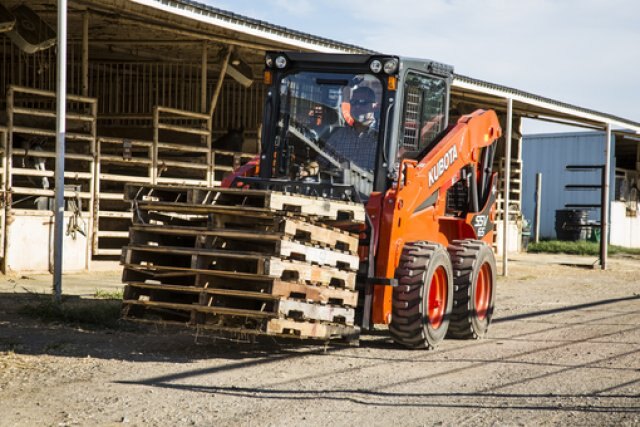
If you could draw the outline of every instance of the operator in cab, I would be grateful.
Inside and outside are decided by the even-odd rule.
[[[325,149],[334,151],[342,157],[350,160],[365,170],[373,172],[378,138],[378,128],[376,118],[376,112],[378,108],[375,93],[371,88],[364,86],[353,89],[349,103],[350,108],[348,109],[349,119],[345,118],[345,125],[335,130],[327,140]]]

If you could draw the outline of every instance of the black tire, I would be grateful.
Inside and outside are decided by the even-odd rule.
[[[405,243],[396,273],[399,284],[393,291],[393,306],[391,323],[389,327],[391,335],[395,342],[410,348],[418,348],[433,349],[445,338],[449,322],[449,318],[453,304],[453,279],[451,262],[447,250],[441,245],[424,242]],[[430,308],[435,315],[429,318]],[[435,279],[435,285],[431,283]]]
[[[482,241],[472,240],[460,240],[452,242],[448,249],[450,253],[454,276],[454,303],[447,337],[462,339],[479,339],[486,335],[492,320],[495,306],[496,282],[496,261],[492,249]],[[483,284],[478,282],[480,271],[484,268]],[[487,273],[491,277],[486,277]]]

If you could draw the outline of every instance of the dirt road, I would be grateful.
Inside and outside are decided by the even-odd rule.
[[[496,318],[488,339],[477,341],[446,340],[437,351],[410,351],[394,346],[384,330],[363,338],[359,348],[280,342],[252,344],[231,342],[158,332],[88,330],[43,323],[15,313],[17,307],[29,298],[22,286],[36,292],[49,289],[50,277],[0,279],[0,425],[294,425],[640,425],[640,259],[621,258],[611,260],[611,269],[605,272],[566,265],[586,262],[580,258],[524,254],[512,260],[509,279],[499,279]],[[118,274],[68,276],[66,291],[91,297],[96,288],[107,290],[118,286]]]

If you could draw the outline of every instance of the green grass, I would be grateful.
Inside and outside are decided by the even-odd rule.
[[[120,324],[118,321],[120,317],[121,307],[121,301],[115,300],[89,300],[77,298],[63,297],[63,301],[59,303],[54,302],[49,295],[40,295],[35,302],[26,304],[21,307],[19,311],[21,314],[47,322],[58,322],[75,326],[83,326],[104,329],[120,329]]]
[[[119,289],[114,291],[107,291],[100,289],[96,289],[95,294],[94,292],[94,297],[100,299],[105,299],[122,300],[123,298],[123,289]]]
[[[594,256],[598,256],[600,252],[600,247],[599,243],[587,241],[578,241],[574,242],[553,240],[543,241],[537,243],[530,243],[528,246],[527,252],[534,253],[560,253],[576,255]],[[640,255],[640,249],[636,248],[628,248],[612,245],[608,245],[608,255],[624,254],[631,255]]]

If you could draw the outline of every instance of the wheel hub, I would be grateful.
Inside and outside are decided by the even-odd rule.
[[[428,298],[428,307],[427,311],[429,323],[433,329],[437,329],[441,326],[443,322],[446,303],[448,297],[447,292],[447,275],[445,269],[440,265],[434,273],[429,287]]]
[[[486,263],[482,265],[478,275],[475,292],[475,304],[477,312],[477,318],[480,320],[484,320],[487,316],[488,309],[491,297],[491,283],[492,278],[489,264]]]

